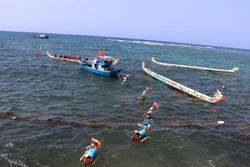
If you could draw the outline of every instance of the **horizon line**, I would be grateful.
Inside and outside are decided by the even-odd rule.
[[[78,34],[68,33],[57,33],[51,32],[53,33],[49,32],[51,33],[41,33],[42,34],[47,34],[64,35],[74,35],[81,36],[98,37],[109,38],[113,38],[120,39],[118,38],[125,39],[133,39],[146,41],[161,42],[165,43],[182,44],[192,45],[201,46],[205,46],[217,48],[223,48],[233,50],[239,50],[250,51],[250,49],[241,48],[227,47],[223,46],[207,45],[203,44],[187,43],[178,42],[170,41],[172,42],[168,41],[157,40],[149,39],[141,39],[137,38],[123,37],[117,37],[105,36],[89,35]],[[4,32],[12,32],[29,33],[40,33],[40,32],[21,31],[2,30],[0,30],[1,33],[1,31]]]

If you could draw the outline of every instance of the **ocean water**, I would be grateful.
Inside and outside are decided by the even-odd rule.
[[[32,38],[32,33],[10,32],[0,32],[0,167],[79,167],[84,165],[79,159],[85,151],[85,147],[90,144],[90,138],[93,137],[102,141],[102,147],[98,150],[99,158],[95,163],[88,166],[103,167],[213,167],[249,167],[250,161],[250,93],[249,89],[250,77],[250,51],[246,50],[156,41],[150,41],[135,39],[54,34],[48,34],[50,39],[42,39]],[[82,70],[78,63],[67,62],[50,59],[46,54],[46,49],[52,54],[67,54],[95,57],[97,49],[104,49],[106,54],[120,58],[120,63],[116,66],[123,69],[121,75],[130,74],[127,85],[121,85],[122,78],[118,76],[110,78]],[[141,67],[142,62],[146,62],[147,68],[184,85],[207,95],[212,96],[217,89],[221,91],[225,98],[223,102],[212,104],[187,95],[170,87],[146,74]],[[155,100],[161,107],[153,110],[153,117],[152,130],[149,134],[149,138],[143,142],[131,141],[129,137],[135,129],[140,130],[138,123],[142,123],[143,119],[142,115],[148,111]],[[239,66],[240,70],[234,73],[211,72],[190,69],[160,66],[152,63],[151,56],[158,61],[215,68],[230,69],[234,66]],[[146,93],[146,98],[143,102],[138,99],[147,86],[153,88]],[[216,121],[224,121],[226,125],[220,126],[216,125]],[[36,55],[35,51],[42,46],[40,55]]]

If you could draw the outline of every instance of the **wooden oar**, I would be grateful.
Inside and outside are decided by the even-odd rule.
[[[100,155],[98,155],[95,159],[93,163],[91,164],[94,165],[97,160],[98,159]]]
[[[88,150],[86,150],[80,159],[81,162],[84,158],[84,157]]]
[[[142,142],[146,140],[149,136],[146,137],[141,140],[141,142]]]
[[[80,161],[82,161],[84,157],[84,154],[80,159]]]

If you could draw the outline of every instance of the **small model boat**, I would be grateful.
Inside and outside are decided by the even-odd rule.
[[[140,140],[141,142],[145,140],[149,137],[148,134],[150,132],[151,128],[151,126],[147,119],[144,119],[143,124],[143,125],[139,123],[138,126],[142,127],[143,129],[139,131],[137,130],[135,130],[132,136],[130,136],[132,141],[135,140]]]
[[[132,142],[134,140],[140,140],[141,142],[147,139],[148,137],[146,130],[143,129],[139,131],[135,130],[133,135],[131,137]]]
[[[91,138],[91,145],[87,146],[86,149],[85,153],[83,155],[80,159],[80,161],[83,161],[85,165],[85,166],[90,163],[93,162],[91,163],[95,163],[95,162],[98,158],[99,156],[96,155],[97,152],[99,147],[101,147],[101,142],[100,142],[97,140],[93,138]]]

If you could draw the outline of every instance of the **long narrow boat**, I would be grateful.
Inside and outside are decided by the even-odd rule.
[[[215,92],[213,97],[211,97],[196,91],[192,89],[178,83],[165,77],[158,74],[146,68],[146,66],[144,62],[142,62],[142,67],[143,71],[144,71],[151,76],[165,83],[170,86],[179,90],[186,93],[198,98],[206,101],[212,103],[220,102],[224,100],[224,97],[218,89],[216,92]]]
[[[152,61],[157,64],[159,65],[168,66],[178,67],[187,68],[195,69],[204,70],[212,71],[223,72],[231,72],[231,73],[239,70],[239,67],[235,67],[235,66],[230,70],[222,69],[208,68],[204,67],[192,66],[185,65],[173,64],[168,63],[158,62],[152,57]]]
[[[46,52],[48,56],[49,57],[53,59],[65,61],[68,61],[78,63],[78,58],[73,59],[65,58],[57,56],[52,56],[47,50]],[[79,56],[79,58],[80,58],[80,57]]]

